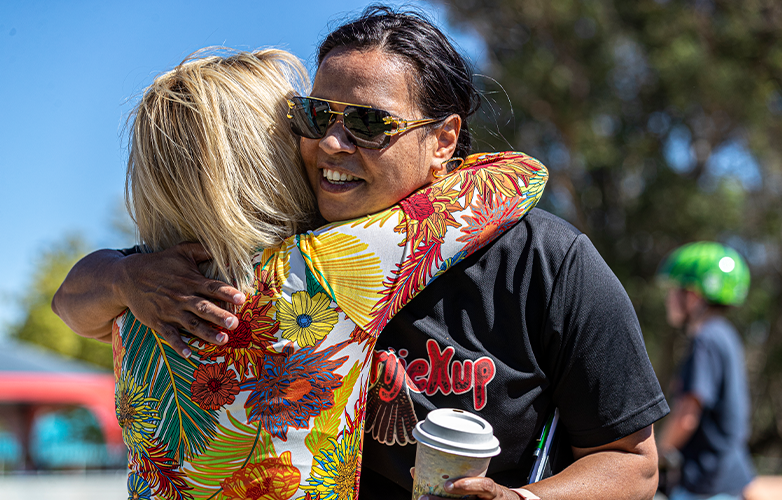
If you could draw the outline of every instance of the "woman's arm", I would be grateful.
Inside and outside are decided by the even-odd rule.
[[[497,237],[530,210],[539,199],[548,176],[546,169],[538,161],[519,152],[470,156],[463,168],[413,194],[398,207],[351,222],[328,226],[301,238],[299,247],[322,285],[333,292],[338,303],[365,329],[379,332],[389,319],[436,275]],[[232,329],[239,325],[236,316],[215,305],[214,301],[242,304],[244,297],[240,291],[222,282],[205,278],[198,270],[197,264],[210,259],[200,244],[185,243],[155,254],[136,254],[125,257],[118,251],[103,250],[90,254],[74,266],[55,295],[52,308],[78,335],[107,341],[111,333],[111,321],[127,307],[140,322],[153,328],[181,354],[189,356],[189,350],[178,334],[181,329],[211,343],[226,342],[214,325]],[[317,247],[327,241],[340,240],[346,250],[336,258],[338,265],[328,258],[336,253],[319,251]],[[377,262],[360,261],[369,267],[343,266],[350,257],[366,257],[370,254]],[[360,273],[358,290],[356,280],[340,281],[338,274]],[[429,217],[420,218],[420,202],[434,210]],[[375,286],[365,286],[369,271],[376,274]],[[368,252],[349,245],[356,242]],[[396,219],[396,227],[388,219]],[[420,262],[428,266],[415,266]]]
[[[94,252],[81,259],[69,272],[65,280],[54,295],[52,302],[52,309],[73,331],[82,336],[106,342],[111,342],[112,320],[126,308],[118,298],[114,284],[117,280],[113,277],[124,256],[120,251],[104,249]]]
[[[652,427],[649,426],[626,437],[605,445],[593,448],[573,448],[575,462],[560,473],[521,489],[513,490],[497,484],[491,479],[483,477],[464,478],[454,481],[449,492],[455,495],[473,495],[482,500],[505,500],[534,499],[536,495],[543,500],[554,499],[561,500],[652,499],[657,486],[657,456]],[[433,500],[440,497],[428,496]]]
[[[190,355],[187,346],[180,338],[179,330],[183,329],[208,342],[221,343],[225,341],[214,324],[232,330],[238,323],[236,316],[215,305],[212,301],[221,301],[241,305],[245,296],[238,290],[220,281],[205,278],[198,270],[198,264],[210,258],[201,245],[196,243],[184,243],[161,252],[150,254],[134,254],[127,256],[116,250],[99,250],[83,258],[73,267],[53,298],[52,309],[76,334],[106,342],[110,341],[112,320],[126,309],[130,309],[139,321],[153,328],[181,354]]]

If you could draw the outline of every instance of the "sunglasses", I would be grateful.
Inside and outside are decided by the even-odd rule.
[[[342,124],[350,141],[358,147],[373,149],[382,149],[387,147],[392,136],[397,135],[417,127],[441,121],[443,119],[432,119],[406,120],[395,117],[387,111],[366,106],[309,97],[297,96],[287,100],[289,108],[287,116],[290,120],[292,131],[299,136],[311,139],[320,139],[324,137],[328,129],[336,120],[338,116],[342,116]],[[331,109],[330,104],[345,105],[343,111],[336,111]]]

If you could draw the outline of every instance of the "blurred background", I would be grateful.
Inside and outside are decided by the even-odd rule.
[[[541,205],[587,233],[626,288],[636,308],[655,369],[665,390],[685,344],[685,335],[665,325],[664,291],[654,281],[658,263],[673,249],[692,240],[715,240],[737,249],[751,265],[752,284],[746,305],[728,314],[744,339],[752,395],[752,454],[759,474],[782,474],[782,143],[782,7],[778,0],[729,1],[707,0],[455,0],[405,5],[425,11],[472,60],[483,95],[482,109],[471,125],[477,138],[476,151],[515,149],[536,157],[550,168],[551,179]],[[17,471],[92,471],[122,469],[125,460],[114,417],[110,347],[75,336],[50,310],[51,297],[74,261],[100,247],[122,248],[134,244],[134,232],[124,208],[125,119],[146,85],[197,49],[214,44],[242,49],[275,46],[294,52],[314,72],[314,49],[327,31],[371,2],[356,0],[328,3],[311,1],[139,2],[49,1],[6,0],[0,4],[0,232],[5,235],[0,251],[4,269],[0,287],[0,469],[0,487],[26,488]],[[93,385],[99,397],[87,400],[77,391],[70,393],[57,384]],[[123,494],[122,472],[105,484]]]

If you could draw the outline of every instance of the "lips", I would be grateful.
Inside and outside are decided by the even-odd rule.
[[[324,191],[332,193],[339,193],[349,191],[355,188],[365,181],[349,174],[325,168],[321,170],[322,174],[320,185]]]

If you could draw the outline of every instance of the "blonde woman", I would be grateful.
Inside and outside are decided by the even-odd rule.
[[[287,110],[302,98],[293,98],[297,89],[307,85],[306,73],[294,57],[277,49],[223,56],[196,55],[160,77],[146,90],[133,118],[126,191],[142,244],[149,251],[161,251],[184,241],[200,242],[213,258],[206,272],[245,291],[244,304],[235,310],[240,323],[231,330],[222,330],[215,345],[195,337],[181,336],[192,355],[183,358],[158,333],[137,321],[129,310],[115,320],[112,335],[116,389],[116,411],[129,452],[129,497],[134,498],[298,498],[357,498],[364,415],[373,346],[378,334],[390,318],[440,273],[500,235],[536,204],[548,177],[543,165],[518,152],[470,156],[449,174],[447,164],[436,173],[440,180],[412,194],[399,205],[353,221],[336,223],[296,236],[311,225],[315,217],[314,200],[304,177]]]

